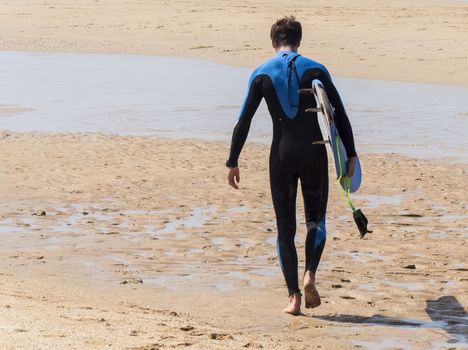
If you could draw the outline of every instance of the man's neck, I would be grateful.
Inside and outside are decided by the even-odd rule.
[[[276,48],[276,53],[283,52],[297,52],[297,48],[296,47],[288,46],[283,46]]]

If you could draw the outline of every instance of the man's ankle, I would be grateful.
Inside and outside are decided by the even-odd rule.
[[[310,270],[306,270],[304,274],[304,279],[310,279],[314,284],[315,282],[315,273]]]

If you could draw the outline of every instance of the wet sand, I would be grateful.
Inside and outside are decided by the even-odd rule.
[[[466,349],[468,324],[466,311],[468,282],[466,265],[468,213],[466,198],[462,189],[468,170],[467,164],[444,164],[392,155],[362,156],[365,180],[360,196],[354,200],[370,219],[374,232],[362,241],[349,213],[341,202],[336,185],[331,184],[328,218],[328,240],[318,277],[318,287],[323,297],[323,306],[314,310],[305,310],[303,317],[293,317],[280,313],[288,299],[275,252],[275,229],[268,185],[267,162],[268,146],[248,144],[242,156],[241,191],[231,190],[226,184],[223,163],[229,148],[225,143],[80,134],[35,134],[2,132],[0,136],[1,180],[0,233],[2,237],[0,331],[0,348],[5,349],[30,348],[31,343],[40,348],[133,349],[195,348],[222,349],[240,348],[305,349],[318,344],[325,349],[369,348]],[[299,204],[298,250],[302,267],[305,229]]]
[[[302,21],[305,33],[301,52],[327,65],[333,75],[353,77],[468,85],[468,42],[467,3],[462,1],[424,0],[411,1],[397,0],[383,3],[376,0],[362,0],[358,2],[321,0],[312,2],[256,1],[239,1],[231,2],[212,0],[197,2],[180,0],[172,1],[138,1],[56,0],[44,2],[31,0],[15,1],[1,0],[0,5],[0,50],[137,53],[208,58],[223,63],[253,67],[270,57],[269,30],[273,21],[284,15],[294,14]]]

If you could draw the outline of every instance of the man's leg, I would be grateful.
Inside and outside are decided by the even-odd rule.
[[[287,285],[290,298],[290,304],[284,311],[289,313],[296,314],[300,314],[300,292],[298,280],[298,262],[297,253],[294,241],[296,230],[296,205],[297,185],[298,177],[291,174],[286,174],[282,169],[278,169],[270,166],[270,180],[273,203],[275,211],[278,231],[277,248],[278,259]]]
[[[304,284],[306,307],[314,307],[319,306],[321,302],[319,294],[315,286],[315,276],[326,241],[325,217],[328,197],[328,169],[326,161],[322,162],[322,166],[317,167],[319,161],[316,161],[313,168],[309,168],[308,171],[301,174],[301,187],[303,195],[307,230],[307,234],[305,246],[306,263],[305,265]]]

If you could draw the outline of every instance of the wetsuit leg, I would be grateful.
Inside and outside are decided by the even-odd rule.
[[[322,253],[325,245],[326,237],[325,218],[328,195],[328,170],[326,151],[319,146],[315,146],[316,148],[315,153],[306,166],[302,171],[300,175],[304,204],[307,233],[305,245],[305,251],[306,261],[305,270],[309,270],[315,273],[319,264]]]
[[[296,201],[298,180],[298,176],[288,171],[288,168],[281,164],[276,156],[272,155],[270,158],[270,181],[273,203],[275,211],[278,231],[277,246],[277,252],[279,261],[288,289],[289,295],[300,292],[298,281],[298,259],[294,240],[296,232]]]

